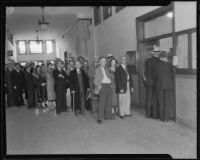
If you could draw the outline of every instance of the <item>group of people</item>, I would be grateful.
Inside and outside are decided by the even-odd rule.
[[[90,67],[86,58],[80,57],[74,61],[70,59],[66,65],[62,60],[58,59],[55,60],[54,64],[49,62],[40,66],[33,63],[27,63],[24,68],[18,63],[10,63],[6,65],[5,74],[5,85],[4,85],[7,97],[7,107],[16,106],[20,107],[20,106],[24,105],[24,100],[23,93],[25,93],[25,99],[27,99],[28,109],[36,108],[37,107],[55,110],[57,116],[63,112],[68,112],[69,106],[67,106],[66,97],[67,91],[70,91],[71,103],[71,107],[77,117],[80,113],[84,115],[86,110],[97,113],[97,121],[100,125],[104,119],[115,119],[117,114],[122,120],[127,116],[131,116],[131,95],[134,91],[134,86],[131,72],[127,66],[127,57],[122,55],[118,61],[111,53],[106,57],[100,57],[94,61]],[[151,58],[148,58],[145,63],[145,70],[143,76],[147,91],[146,102],[146,118],[160,118],[160,120],[165,121],[169,120],[169,108],[168,106],[170,102],[169,98],[172,92],[173,87],[172,78],[173,66],[169,63],[165,54],[161,54],[161,52],[154,50]]]

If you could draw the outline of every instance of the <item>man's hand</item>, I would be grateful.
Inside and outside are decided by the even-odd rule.
[[[75,93],[75,91],[71,91],[71,93]]]
[[[47,84],[45,83],[40,84],[43,86],[44,86]]]
[[[14,89],[17,89],[16,85],[15,87],[14,85]]]
[[[90,88],[88,88],[87,91],[90,91]]]
[[[131,90],[132,94],[134,91],[134,89],[132,87]]]
[[[65,77],[61,74],[57,75],[62,78],[63,78]]]
[[[124,93],[124,90],[122,89],[121,88],[120,93]]]

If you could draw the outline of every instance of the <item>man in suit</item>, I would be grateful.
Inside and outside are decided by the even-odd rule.
[[[133,82],[132,77],[129,70],[127,69],[127,65],[126,56],[122,56],[121,59],[121,65],[117,67],[116,72],[116,76],[117,92],[119,95],[119,114],[120,118],[124,119],[124,116],[131,116],[130,110],[131,100],[130,93],[134,91],[133,86]]]
[[[5,85],[7,89],[7,106],[10,107],[14,106],[14,102],[13,97],[14,99],[13,93],[12,80],[11,75],[13,71],[13,63],[9,63],[7,68],[5,72]]]
[[[34,84],[33,76],[31,72],[31,65],[27,63],[25,67],[26,67],[26,71],[24,72],[24,76],[26,83],[27,93],[27,97],[28,109],[32,109],[32,108],[36,107],[35,95]]]
[[[104,118],[107,119],[113,119],[111,107],[112,103],[112,94],[111,81],[111,77],[106,67],[106,58],[102,57],[100,57],[99,62],[100,66],[95,69],[94,84],[95,85],[94,94],[99,95],[98,113],[98,118],[97,122],[100,124],[102,123]],[[105,116],[104,114],[105,111]]]
[[[85,72],[81,69],[82,65],[80,61],[78,59],[75,63],[75,69],[70,72],[70,90],[72,94],[74,94],[74,101],[75,104],[74,105],[75,115],[78,115],[80,111],[81,114],[85,114],[85,104],[86,98],[85,100],[86,94],[86,92],[90,90],[89,87],[89,82]]]
[[[157,119],[158,117],[158,106],[157,102],[155,86],[157,84],[155,83],[156,77],[156,71],[158,67],[160,60],[158,57],[161,52],[158,46],[154,46],[154,48],[152,52],[152,56],[146,60],[145,65],[145,72],[144,70],[145,77],[145,81],[147,89],[146,104],[146,118],[152,118]]]
[[[159,116],[160,120],[165,122],[171,119],[170,110],[170,105],[172,105],[173,86],[173,66],[168,60],[166,52],[162,52],[160,56],[160,60],[157,67],[156,78],[156,85],[155,85],[157,96],[158,102]]]
[[[20,65],[21,64],[17,63],[16,62],[15,67],[12,73],[11,74],[12,85],[14,93],[14,99],[15,105],[19,107],[23,105],[24,103],[23,96],[24,80],[23,74],[20,70]]]
[[[63,62],[59,59],[57,59],[56,62],[57,68],[53,71],[54,81],[55,79],[54,88],[56,96],[56,114],[61,114],[61,112],[67,112],[66,95],[67,86],[70,84],[67,84],[67,78],[68,78],[66,73],[65,72],[62,68],[63,68]]]

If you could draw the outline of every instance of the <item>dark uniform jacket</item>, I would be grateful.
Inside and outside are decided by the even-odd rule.
[[[117,86],[116,87],[117,93],[120,93],[120,90],[123,89],[125,94],[127,91],[127,78],[128,76],[126,72],[122,66],[123,65],[121,65],[117,67],[116,70],[116,82]],[[133,82],[131,74],[129,70],[128,71],[128,67],[127,69],[129,76],[129,82],[130,88],[133,88]]]
[[[55,92],[59,92],[66,91],[68,87],[69,84],[67,82],[68,77],[64,70],[60,69],[62,70],[60,72],[58,68],[57,68],[53,71],[54,81],[55,79],[54,88]],[[63,77],[64,75],[64,78],[60,77],[59,76],[60,73]]]
[[[173,68],[172,64],[168,63],[169,62],[160,61],[157,67],[156,78],[156,86],[155,84],[156,89],[164,89],[169,90],[173,89]]]
[[[80,90],[80,88],[78,78],[78,74],[76,70],[77,69],[75,69],[71,71],[70,74],[70,91],[72,91],[79,92]],[[85,72],[83,71],[85,70],[80,69],[81,75],[82,75],[82,79],[83,83],[82,81],[84,93],[86,93],[86,91],[89,87],[89,83],[88,78]]]
[[[148,70],[149,74],[148,75],[149,83],[148,84],[152,86],[155,86],[156,75],[156,71],[158,67],[158,65],[160,61],[161,60],[157,57],[152,56],[149,60],[148,68],[150,68]]]

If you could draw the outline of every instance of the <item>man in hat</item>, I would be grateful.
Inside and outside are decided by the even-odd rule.
[[[152,118],[157,119],[158,117],[158,108],[156,96],[155,83],[156,77],[156,73],[157,67],[160,61],[160,59],[158,57],[161,52],[159,47],[155,45],[152,52],[152,56],[146,60],[145,65],[145,72],[144,70],[145,77],[145,81],[147,90],[146,99],[146,118]]]

